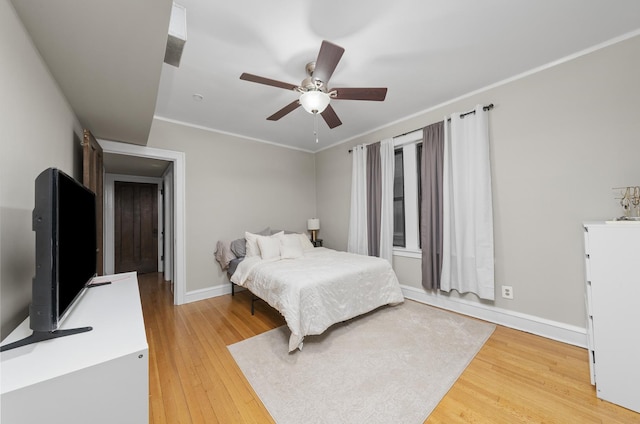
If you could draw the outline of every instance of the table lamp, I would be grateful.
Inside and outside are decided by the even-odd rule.
[[[308,219],[307,223],[307,227],[310,232],[311,230],[311,241],[315,242],[317,239],[317,231],[318,231],[320,227],[320,223],[318,218],[311,218],[313,219]]]

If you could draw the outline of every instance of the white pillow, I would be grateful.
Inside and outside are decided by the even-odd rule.
[[[314,249],[314,246],[306,235],[302,233],[301,233],[297,235],[299,236],[299,238],[303,251],[312,250]]]
[[[257,237],[265,235],[269,236],[271,231],[269,226],[263,230],[257,233],[253,233],[245,232],[245,252],[244,256],[248,257],[253,256],[260,256],[260,252],[259,248],[257,244]]]
[[[259,247],[262,259],[269,259],[276,258],[280,257],[281,253],[280,248],[280,241],[277,237],[269,236],[259,236],[257,239],[257,243]]]
[[[259,235],[247,232],[245,232],[246,246],[246,257],[260,256],[260,251],[257,242]]]
[[[286,234],[279,237],[280,245],[280,254],[282,259],[294,259],[300,257],[304,254],[300,238],[298,234]]]

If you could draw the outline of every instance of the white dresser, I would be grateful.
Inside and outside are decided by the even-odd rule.
[[[598,397],[640,413],[640,222],[585,222],[585,232],[587,327],[591,376],[591,381],[596,387]]]
[[[1,415],[0,422],[10,424],[54,423],[65,424],[144,424],[148,423],[148,349],[136,273],[128,273],[98,278],[112,280],[112,284],[89,288],[74,306],[60,328],[93,327],[92,331],[41,342],[1,352]],[[28,318],[1,343],[13,342],[31,334]]]

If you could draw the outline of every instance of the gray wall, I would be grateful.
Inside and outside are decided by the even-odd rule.
[[[258,231],[267,227],[306,231],[306,219],[315,216],[315,167],[313,154],[157,120],[154,120],[148,146],[186,152],[186,218],[187,292],[229,283],[212,256],[217,240],[241,238],[245,230]],[[77,178],[81,177],[81,127],[58,86],[50,74],[9,2],[0,0],[0,44],[4,59],[0,68],[0,111],[2,134],[0,149],[0,256],[1,339],[5,337],[27,316],[31,293],[31,281],[35,271],[34,258],[34,234],[31,228],[31,215],[34,204],[34,179],[45,168],[55,166]]]
[[[584,274],[582,221],[612,218],[622,213],[611,189],[616,186],[640,185],[640,82],[640,37],[633,38],[532,74],[473,94],[384,129],[323,151],[316,155],[318,208],[325,245],[339,249],[346,249],[349,209],[351,157],[346,151],[354,145],[373,142],[420,128],[442,119],[446,114],[471,110],[477,104],[496,104],[490,115],[495,234],[496,307],[576,326],[584,327]],[[394,267],[402,284],[421,288],[420,260],[395,256]],[[502,284],[513,286],[514,300],[506,300],[499,297]],[[465,295],[466,300],[478,301],[474,295]]]
[[[231,240],[243,237],[245,231],[256,232],[268,227],[302,232],[306,232],[306,220],[315,216],[316,203],[314,154],[309,153],[155,119],[147,146],[184,152],[186,167],[186,265],[187,273],[186,292],[229,283],[213,256],[217,240]]]
[[[80,140],[81,128],[58,86],[51,76],[10,4],[7,0],[0,0],[0,50],[2,54],[2,62],[0,66],[0,201],[0,282],[1,338],[5,338],[28,314],[28,307],[31,297],[31,281],[35,271],[34,249],[35,239],[32,229],[31,216],[34,205],[34,180],[39,173],[49,167],[56,167],[77,178],[80,171]]]
[[[584,326],[582,235],[581,221],[608,218],[621,214],[611,187],[640,184],[640,125],[638,101],[640,97],[640,36],[513,81],[483,91],[346,143],[312,154],[158,120],[153,122],[148,146],[186,152],[186,219],[187,291],[203,289],[227,283],[213,257],[216,240],[239,238],[245,230],[257,231],[267,226],[304,231],[306,219],[317,215],[322,221],[320,235],[327,247],[346,249],[352,157],[346,151],[355,144],[377,141],[428,125],[455,111],[467,111],[477,103],[497,105],[490,113],[492,148],[497,285],[513,285],[515,297],[511,302],[497,297],[495,307],[579,326]],[[45,168],[53,165],[78,178],[80,125],[7,0],[0,0],[0,44],[3,56],[0,72],[0,114],[2,138],[0,145],[0,259],[1,337],[5,337],[27,314],[34,271],[34,237],[31,228],[34,177]],[[403,285],[420,288],[419,260],[395,256],[393,265]]]

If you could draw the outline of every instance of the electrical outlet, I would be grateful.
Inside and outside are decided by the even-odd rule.
[[[512,286],[507,286],[503,285],[502,288],[502,297],[508,299],[513,299],[513,290]]]

